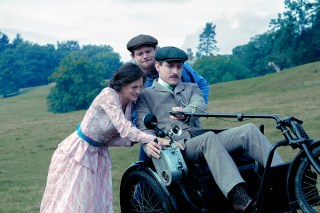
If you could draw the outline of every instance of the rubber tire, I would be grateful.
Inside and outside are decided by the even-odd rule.
[[[320,192],[319,194],[320,186],[320,176],[315,170],[311,164],[311,162],[305,157],[301,162],[295,176],[295,193],[297,200],[299,206],[304,213],[315,213],[320,212]],[[318,163],[320,162],[320,147],[315,147],[312,151],[313,155]]]
[[[128,175],[123,183],[122,191],[120,195],[120,199],[121,211],[123,213],[135,212],[154,213],[162,212],[166,213],[173,212],[173,209],[170,203],[170,199],[163,189],[158,180],[153,177],[150,173],[144,170],[134,170]]]

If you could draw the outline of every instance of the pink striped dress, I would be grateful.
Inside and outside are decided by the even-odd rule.
[[[108,150],[108,146],[131,146],[131,142],[146,142],[149,140],[153,140],[154,136],[149,135],[140,131],[132,125],[131,121],[132,107],[133,103],[128,104],[124,114],[121,108],[121,100],[117,92],[110,88],[105,88],[101,92],[94,100],[84,117],[81,123],[81,129],[84,134],[95,141],[107,145],[102,147],[96,147],[91,145],[78,136],[77,132],[74,132],[59,144],[52,157],[48,173],[47,182],[40,208],[40,212],[62,212],[105,213],[113,212],[113,204],[112,177],[111,173],[112,163]]]

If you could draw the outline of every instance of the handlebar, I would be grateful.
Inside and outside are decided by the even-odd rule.
[[[194,117],[216,117],[233,118],[237,118],[237,120],[241,121],[245,118],[256,118],[273,119],[277,121],[277,123],[281,119],[277,116],[273,114],[248,114],[240,113],[236,114],[228,113],[215,113],[217,112],[209,113],[211,112],[203,113],[194,113],[188,112],[174,111],[170,111],[169,113],[174,116],[177,115],[182,115]]]
[[[308,139],[307,135],[301,126],[302,122],[302,121],[291,116],[283,119],[280,119],[277,115],[271,114],[249,114],[239,113],[235,114],[231,113],[219,113],[215,112],[195,113],[188,112],[174,111],[169,111],[170,115],[181,115],[193,117],[202,117],[231,118],[235,118],[239,121],[243,121],[244,118],[254,118],[271,119],[275,119],[277,126],[275,127],[281,131],[283,135],[290,144],[297,144],[304,143],[306,139]],[[297,138],[293,137],[293,136],[287,128],[288,127],[295,134]],[[302,134],[299,133],[301,132]]]

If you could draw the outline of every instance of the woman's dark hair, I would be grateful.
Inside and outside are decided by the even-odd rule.
[[[138,65],[131,63],[126,63],[120,67],[117,71],[113,73],[113,75],[110,81],[109,82],[109,87],[113,89],[118,92],[120,92],[123,87],[133,82],[139,80],[142,76],[143,78],[143,83],[145,83],[146,79],[146,77],[144,73]]]

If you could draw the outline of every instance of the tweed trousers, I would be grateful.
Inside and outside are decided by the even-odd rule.
[[[226,130],[217,134],[211,131],[184,141],[185,145],[184,156],[187,163],[195,163],[200,161],[200,159],[204,157],[213,176],[215,181],[223,193],[226,197],[234,186],[240,183],[244,183],[244,181],[240,174],[238,169],[229,153],[239,151],[248,157],[256,161],[262,165],[266,165],[271,145],[267,139],[254,124],[246,124],[244,125]],[[284,162],[276,152],[273,158],[272,165],[276,165]]]

